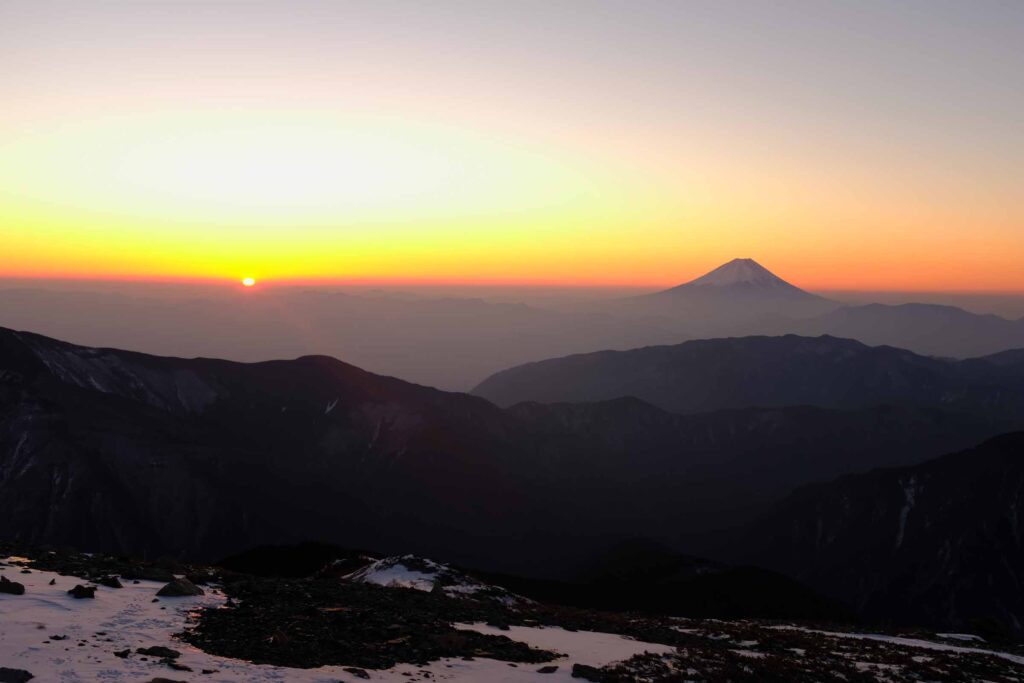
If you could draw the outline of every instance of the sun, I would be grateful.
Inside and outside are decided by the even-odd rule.
[[[255,279],[251,277],[245,277],[242,281],[243,286],[248,287],[253,287],[256,283]]]

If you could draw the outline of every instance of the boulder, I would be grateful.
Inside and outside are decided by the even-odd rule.
[[[34,675],[25,670],[0,667],[0,683],[24,683],[34,678]]]
[[[605,679],[600,669],[588,665],[580,664],[574,664],[572,668],[571,675],[574,678],[579,678],[596,683],[600,683]]]
[[[167,597],[202,596],[205,592],[186,578],[177,578],[171,581],[158,591],[157,596]]]
[[[14,595],[23,595],[25,591],[24,585],[20,583],[8,580],[6,577],[0,576],[0,593],[4,593]]]
[[[139,654],[166,659],[175,659],[180,657],[180,652],[163,646],[152,646],[145,648],[139,648],[135,651]]]
[[[117,576],[103,576],[96,580],[96,584],[97,583],[103,586],[111,588],[118,589],[123,587]]]
[[[79,584],[66,592],[76,599],[95,599],[96,586],[84,586]]]

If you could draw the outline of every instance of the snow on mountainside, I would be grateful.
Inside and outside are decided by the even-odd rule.
[[[740,297],[748,306],[758,298],[769,300],[782,298],[795,301],[829,303],[824,299],[803,290],[777,276],[752,259],[743,258],[733,260],[693,280],[669,289],[639,298],[644,299],[689,298],[704,299],[709,297],[720,304],[727,304],[731,298]],[[732,303],[739,303],[739,299]]]
[[[684,285],[687,286],[712,286],[723,287],[741,284],[750,285],[767,288],[785,288],[793,286],[775,275],[752,259],[746,258],[737,258]]]
[[[31,335],[21,335],[24,340],[50,372],[63,382],[135,400],[160,409],[191,413],[200,413],[218,398],[218,390],[194,372],[186,368],[171,369],[150,367],[144,362],[145,356],[117,351],[74,346]]]
[[[817,315],[836,308],[837,303],[803,290],[778,277],[752,259],[733,260],[695,279],[666,290],[625,300],[631,312],[673,317],[683,315],[690,319],[690,325],[733,326],[742,324],[747,327],[781,316],[785,319],[803,318]]]
[[[482,583],[444,564],[412,555],[404,555],[381,559],[343,577],[346,581],[391,587],[410,588],[426,592],[439,591],[451,597],[469,597],[475,599],[496,600],[508,606],[529,601],[499,587]]]

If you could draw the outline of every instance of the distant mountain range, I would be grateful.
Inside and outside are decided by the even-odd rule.
[[[832,335],[875,345],[888,344],[926,355],[965,358],[1024,347],[1024,321],[975,314],[956,308],[921,304],[845,306],[791,286],[750,259],[736,259],[691,282],[652,295],[564,304],[558,309],[480,299],[373,292],[344,292],[337,289],[297,288],[174,294],[159,289],[110,291],[26,289],[0,289],[0,326],[29,330],[89,346],[121,346],[160,355],[204,356],[246,361],[316,355],[340,357],[369,370],[449,390],[468,390],[494,373],[524,363],[571,354],[677,343],[688,340],[734,336],[799,334],[807,336]]]
[[[965,413],[1012,418],[1024,414],[1024,381],[1004,371],[1008,356],[957,361],[920,356],[909,351],[885,346],[872,347],[852,340],[824,336],[813,338],[790,335],[779,337],[751,337],[689,341],[677,345],[584,354],[531,363],[501,372],[483,382],[472,392],[504,407],[529,400],[546,403],[603,401],[630,395],[673,412],[688,413],[738,408],[807,405],[848,410],[885,403],[950,409]]]
[[[909,304],[895,305],[870,304],[861,306],[845,306],[811,319],[776,327],[778,331],[813,335],[824,334],[855,339],[870,345],[884,344],[910,349],[922,354],[961,358],[995,353],[1003,350],[1024,347],[1024,320],[1010,320],[994,315],[975,314],[956,307],[927,304]]]
[[[28,330],[89,346],[120,346],[159,355],[215,357],[247,362],[312,355],[338,356],[375,372],[449,390],[468,389],[493,372],[518,363],[554,355],[606,348],[627,348],[650,343],[671,343],[680,337],[678,326],[664,320],[639,321],[596,311],[555,311],[520,304],[491,302],[480,299],[401,296],[308,288],[283,288],[278,290],[214,293],[207,296],[166,297],[104,292],[32,289],[0,290],[0,326]]]
[[[1003,350],[1024,347],[1024,320],[1011,320],[994,315],[975,314],[953,306],[912,303],[893,305],[876,304],[846,305],[806,292],[778,277],[752,259],[734,259],[701,277],[673,288],[629,300],[634,314],[641,316],[655,315],[688,322],[687,328],[679,330],[688,338],[733,336],[798,334],[808,336],[828,335],[858,340],[870,345],[890,345],[924,354],[962,358],[995,353]]]

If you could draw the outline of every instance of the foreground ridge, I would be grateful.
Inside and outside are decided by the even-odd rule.
[[[608,613],[527,602],[509,604],[475,599],[473,595],[347,580],[324,569],[308,578],[262,578],[206,566],[138,563],[105,556],[18,550],[29,556],[12,556],[10,546],[0,556],[0,573],[14,576],[25,586],[25,594],[0,596],[0,659],[8,669],[44,680],[86,681],[128,675],[144,680],[176,680],[199,673],[224,682],[286,680],[301,683],[363,679],[390,682],[414,679],[477,681],[587,680],[596,682],[697,680],[702,681],[812,679],[821,681],[980,680],[1009,683],[1024,673],[1024,655],[1016,648],[990,643],[973,634],[921,632],[866,633],[838,624],[694,619]],[[203,596],[154,599],[162,578],[184,572],[206,586]],[[67,586],[85,580],[97,583],[95,600],[76,600],[63,594]],[[431,569],[444,565],[403,555],[402,561]],[[366,557],[370,574],[383,570],[381,563]]]

